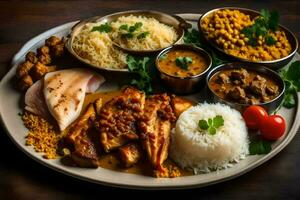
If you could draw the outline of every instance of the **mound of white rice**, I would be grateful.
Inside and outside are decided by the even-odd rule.
[[[248,145],[249,143],[247,131],[245,123],[240,113],[226,105],[220,104],[212,104],[204,103],[190,108],[181,114],[172,133],[170,151],[170,157],[181,167],[185,169],[193,170],[195,174],[211,172],[209,171],[222,169],[230,167],[232,163],[237,162],[245,157],[248,153]],[[206,131],[198,128],[198,122],[202,119],[214,118],[217,115],[221,115],[224,120],[224,125],[217,129],[217,133],[215,135],[211,135]]]

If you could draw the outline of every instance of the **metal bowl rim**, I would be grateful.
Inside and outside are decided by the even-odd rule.
[[[227,103],[234,104],[238,106],[249,106],[252,104],[245,104],[229,101],[218,96],[209,86],[209,82],[210,80],[215,74],[223,69],[229,68],[227,69],[242,68],[247,68],[247,70],[252,71],[257,71],[263,74],[265,74],[263,72],[259,71],[259,68],[254,67],[256,68],[249,69],[251,64],[247,63],[237,62],[230,62],[232,63],[227,63],[219,65],[211,70],[207,75],[206,79],[206,83],[207,87],[213,94],[215,96],[223,101]],[[254,104],[255,105],[260,105],[262,106],[267,105],[281,98],[285,91],[285,84],[283,80],[278,73],[264,66],[259,66],[259,67],[275,76],[280,81],[281,91],[275,98],[270,101],[262,103]],[[235,66],[237,65],[241,65],[241,67]]]
[[[220,51],[227,55],[239,60],[240,61],[251,63],[260,64],[274,64],[285,60],[288,59],[293,56],[297,52],[298,48],[298,42],[297,38],[294,33],[284,26],[280,24],[279,23],[279,28],[283,30],[284,32],[288,32],[293,38],[293,39],[295,42],[295,47],[291,53],[284,57],[279,59],[268,61],[253,61],[235,56],[227,53],[221,48],[219,47],[211,41],[209,40],[204,36],[204,37],[211,45]],[[219,10],[227,9],[232,10],[246,11],[251,12],[256,14],[260,14],[259,13],[258,11],[246,8],[234,7],[222,7],[220,8],[216,8],[209,11],[203,14],[202,14],[197,23],[199,31],[201,31],[203,35],[204,35],[204,32],[201,26],[202,20],[210,14]]]
[[[180,80],[186,80],[195,79],[203,75],[204,75],[211,69],[212,65],[212,59],[209,53],[205,50],[201,48],[186,44],[176,44],[162,50],[156,57],[155,62],[156,69],[161,73],[167,76]],[[163,55],[167,53],[173,49],[177,49],[175,48],[184,49],[188,49],[196,52],[200,55],[200,51],[208,57],[209,66],[202,72],[198,74],[192,76],[186,77],[179,77],[168,74],[160,69],[158,62],[159,62],[159,58]]]

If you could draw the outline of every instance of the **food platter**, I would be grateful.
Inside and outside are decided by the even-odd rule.
[[[35,152],[33,148],[25,146],[25,138],[27,131],[23,125],[21,118],[17,115],[22,111],[19,105],[21,100],[21,94],[12,87],[13,78],[18,64],[23,60],[27,51],[33,50],[42,45],[45,39],[53,35],[61,37],[67,35],[69,31],[77,22],[75,21],[51,29],[41,34],[27,42],[14,57],[12,61],[12,68],[1,81],[0,90],[0,110],[2,123],[8,134],[8,135],[17,146],[21,150],[26,154],[43,165],[67,175],[84,180],[100,184],[118,187],[141,189],[178,189],[200,187],[228,180],[241,175],[253,169],[267,161],[280,152],[283,148],[287,146],[297,133],[300,123],[299,98],[299,93],[297,94],[296,107],[290,109],[282,108],[277,112],[286,119],[287,125],[287,131],[284,136],[272,144],[272,151],[265,155],[248,156],[247,158],[227,169],[204,174],[165,179],[163,178],[156,179],[151,177],[114,171],[102,168],[93,169],[72,167],[63,165],[59,159],[47,160],[43,159],[41,154]],[[117,74],[112,76],[107,72],[102,73],[107,80],[101,88],[101,91],[108,91],[118,89],[118,82],[115,80],[121,80],[126,78],[126,74]],[[196,28],[200,14],[180,14],[178,15],[190,23]],[[205,101],[205,90],[186,97],[190,99],[199,102]],[[294,60],[300,60],[300,56],[297,52]]]

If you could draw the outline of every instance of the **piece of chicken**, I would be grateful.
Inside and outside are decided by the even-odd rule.
[[[173,109],[175,116],[178,118],[182,112],[183,112],[189,108],[193,106],[192,102],[189,100],[179,97],[178,97],[174,95],[172,95],[171,98],[171,105]]]
[[[144,111],[143,115],[140,122],[139,126],[141,133],[140,138],[141,136],[142,144],[147,153],[148,159],[151,163],[154,169],[154,175],[157,177],[168,177],[168,170],[163,167],[163,162],[167,159],[168,155],[168,150],[170,142],[171,123],[176,120],[174,113],[170,104],[170,97],[166,94],[161,94],[159,95],[154,95],[146,99]]]
[[[140,144],[136,143],[131,143],[129,144],[128,144],[119,148],[118,150],[118,154],[120,158],[120,159],[124,166],[128,168],[129,167],[133,166],[135,164],[142,158],[143,152],[141,148]]]
[[[66,137],[66,142],[72,146],[71,157],[78,166],[83,167],[98,167],[98,162],[100,151],[99,152],[100,145],[96,142],[99,141],[95,132],[90,131],[96,118],[97,110],[99,110],[102,104],[102,100],[98,99],[93,103],[90,104],[84,114],[72,125],[68,134]]]
[[[105,104],[100,113],[98,122],[95,127],[99,130],[100,136],[100,140],[105,152],[109,152],[112,150],[124,145],[129,142],[138,139],[137,121],[140,117],[143,111],[145,100],[145,94],[139,90],[129,87],[123,90],[122,94],[114,98]]]

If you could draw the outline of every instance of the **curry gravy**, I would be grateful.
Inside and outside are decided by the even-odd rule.
[[[206,58],[199,53],[195,52],[196,51],[188,50],[174,49],[161,56],[158,62],[158,66],[161,71],[169,75],[178,77],[182,78],[194,76],[206,70],[209,64]],[[188,69],[186,70],[176,65],[176,59],[180,57],[188,57],[192,59],[192,63],[188,63]]]
[[[143,175],[148,176],[152,176],[153,174],[153,170],[150,163],[146,160],[146,152],[143,159],[133,166],[128,168],[125,168],[119,160],[118,156],[116,152],[111,152],[113,153],[103,154],[101,155],[99,161],[99,167],[116,171]],[[90,94],[86,95],[86,97],[84,102],[83,113],[88,104],[93,102],[97,99],[102,98],[103,104],[104,104],[113,98],[121,94],[120,90],[116,91],[108,92],[102,92]],[[194,173],[187,171],[183,170],[178,167],[182,177],[183,176],[191,175]],[[165,167],[167,167],[171,165],[176,166],[170,159],[167,159],[164,163]]]

